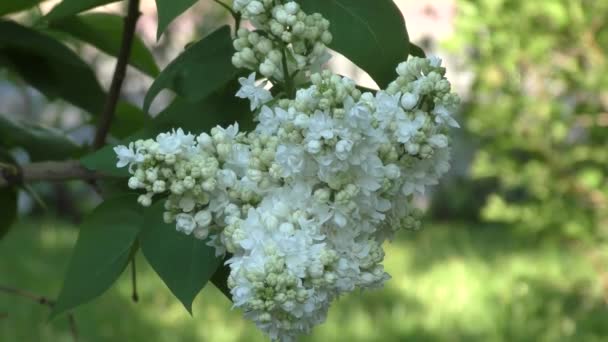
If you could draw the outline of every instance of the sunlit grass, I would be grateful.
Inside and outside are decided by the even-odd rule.
[[[608,339],[608,312],[602,298],[598,279],[586,257],[564,246],[554,244],[536,245],[515,239],[504,229],[437,225],[415,233],[403,233],[398,241],[387,245],[386,268],[393,277],[384,289],[350,295],[342,298],[332,307],[327,323],[302,340],[309,341],[562,341],[600,341]],[[194,317],[190,316],[140,256],[138,263],[139,304],[131,301],[131,283],[126,275],[105,295],[75,312],[82,341],[266,341],[250,322],[246,321],[216,289],[209,285],[197,298],[194,307]],[[14,228],[0,244],[0,283],[21,288],[52,297],[58,293],[77,233],[74,228],[64,224],[31,222]],[[24,299],[0,294],[0,341],[71,341],[66,319],[60,318],[47,323],[48,308]]]

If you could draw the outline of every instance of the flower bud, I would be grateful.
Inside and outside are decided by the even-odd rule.
[[[262,14],[265,10],[265,9],[262,3],[258,1],[252,1],[247,5],[246,10],[250,15],[254,15],[254,16]]]
[[[208,228],[198,227],[194,229],[193,233],[194,237],[200,240],[204,240],[208,237],[209,233],[209,229]]]
[[[208,210],[202,210],[197,213],[196,214],[194,218],[196,222],[199,227],[207,227],[211,224],[212,220],[212,215],[210,211]]]
[[[149,207],[152,203],[152,199],[150,195],[146,194],[144,195],[140,195],[138,198],[138,203],[143,206],[145,207]]]
[[[266,77],[272,77],[275,72],[276,68],[274,64],[268,59],[267,59],[260,65],[259,70],[259,72]]]
[[[187,235],[190,235],[196,227],[196,223],[194,220],[193,216],[189,214],[181,213],[176,216],[176,230],[183,233]]]
[[[323,144],[318,140],[312,140],[308,142],[307,147],[307,151],[312,154],[316,154],[320,152],[322,148]]]
[[[130,189],[134,189],[134,190],[139,188],[140,184],[139,179],[138,181],[137,177],[130,177],[128,181],[128,186]]]

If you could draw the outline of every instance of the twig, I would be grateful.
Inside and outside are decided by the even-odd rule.
[[[75,316],[71,313],[68,313],[67,316],[68,321],[70,328],[70,329],[74,342],[77,342],[78,340],[78,334],[77,325],[75,320]]]
[[[131,259],[131,263],[132,269],[131,267],[132,285],[132,298],[133,302],[137,303],[139,299],[137,289],[137,283],[136,266],[136,262],[135,257],[134,255]]]
[[[125,76],[128,63],[131,53],[132,47],[137,21],[140,15],[139,8],[139,0],[129,0],[128,5],[128,10],[127,15],[124,20],[124,25],[121,45],[116,65],[110,87],[108,96],[104,105],[100,118],[93,145],[93,148],[97,150],[104,145],[114,117],[122,86]]]
[[[28,184],[23,184],[23,188],[29,195],[34,201],[43,211],[48,212],[48,207],[44,201],[38,193]]]
[[[234,16],[236,13],[230,6],[223,2],[218,0],[212,0],[222,7],[232,14]]]
[[[42,305],[45,305],[51,308],[55,305],[54,301],[49,299],[46,297],[24,290],[10,287],[2,285],[0,285],[0,292],[3,292],[24,298],[32,300]],[[78,341],[78,332],[76,322],[73,314],[68,312],[67,317],[70,328],[71,334],[75,342]]]
[[[19,167],[12,165],[0,165],[0,188],[15,185],[40,181],[46,181],[57,182],[73,180],[94,180],[108,176],[98,172],[89,170],[82,165],[79,161],[72,160],[58,162],[54,161],[38,162],[24,165]]]
[[[230,6],[223,2],[219,0],[212,0],[215,2],[219,5],[225,9],[231,14],[234,19],[235,23],[235,36],[240,26],[241,18],[241,14],[233,10]]]

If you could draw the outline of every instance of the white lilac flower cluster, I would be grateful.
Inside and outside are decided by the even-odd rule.
[[[361,289],[380,287],[389,277],[382,265],[384,256],[383,243],[399,229],[419,229],[421,212],[412,205],[413,195],[424,193],[427,186],[435,184],[449,168],[450,149],[449,128],[459,126],[451,116],[458,103],[458,97],[452,93],[439,59],[410,58],[397,67],[398,77],[384,91],[362,93],[353,81],[325,71],[310,75],[308,86],[298,90],[293,98],[273,97],[263,84],[256,85],[256,73],[240,80],[242,86],[236,96],[249,99],[258,123],[254,132],[240,132],[237,124],[224,128],[218,127],[196,136],[179,129],[158,135],[155,139],[139,140],[129,145],[115,147],[119,167],[128,166],[131,176],[127,185],[144,193],[138,199],[143,206],[150,206],[153,196],[166,197],[164,218],[167,223],[174,223],[177,230],[203,240],[215,248],[218,256],[227,255],[230,272],[228,283],[234,304],[274,340],[290,341],[325,320],[330,305],[339,295]],[[290,3],[274,6],[272,1],[235,0],[234,6],[248,18],[269,25],[279,8],[290,7]],[[285,13],[300,13],[296,10],[284,9]],[[265,63],[261,58],[251,65]]]
[[[242,13],[243,17],[250,20],[257,30],[253,32],[243,28],[239,29],[233,44],[236,51],[232,60],[233,64],[238,67],[257,71],[265,77],[276,80],[286,80],[284,75],[286,71],[291,75],[315,65],[319,65],[327,61],[326,47],[332,40],[332,36],[329,31],[329,21],[325,19],[318,13],[308,15],[302,11],[299,4],[292,1],[281,5],[272,0],[235,0],[233,4],[235,11]]]

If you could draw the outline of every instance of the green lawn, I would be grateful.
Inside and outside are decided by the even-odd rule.
[[[565,246],[550,244],[535,245],[514,238],[502,228],[487,228],[439,225],[428,225],[425,229],[417,233],[403,232],[399,240],[387,246],[386,266],[393,278],[384,289],[343,297],[331,310],[328,321],[303,341],[586,341],[608,341],[608,311],[602,295],[599,277],[594,272],[590,258]],[[265,341],[263,335],[241,316],[217,290],[210,286],[199,295],[194,306],[194,317],[190,317],[141,257],[138,264],[140,303],[131,302],[130,279],[126,275],[107,293],[92,303],[75,311],[81,341]],[[58,293],[77,231],[65,224],[31,222],[15,227],[0,244],[0,285],[9,285],[52,297]],[[63,317],[47,323],[48,308],[25,299],[0,293],[0,341],[72,341],[67,322]]]

